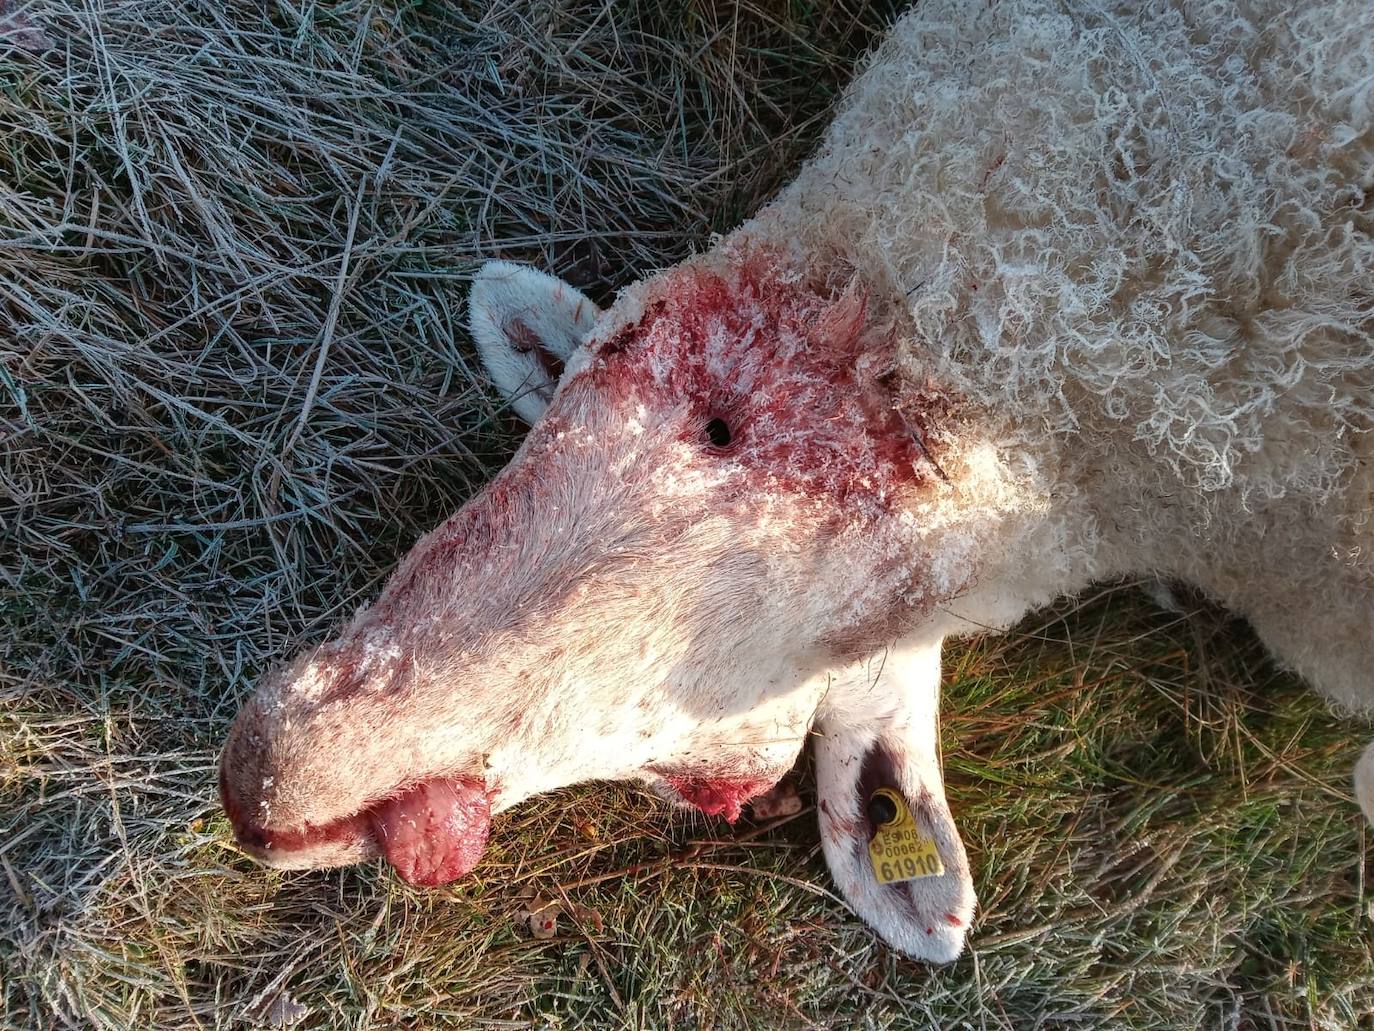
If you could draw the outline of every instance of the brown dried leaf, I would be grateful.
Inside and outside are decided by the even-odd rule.
[[[535,939],[546,940],[558,935],[558,917],[568,916],[573,923],[583,928],[589,928],[599,933],[604,929],[604,922],[598,911],[571,901],[561,902],[535,894],[529,893],[524,895],[524,905],[515,912],[514,921],[517,927],[529,931]]]
[[[291,1028],[303,1020],[311,1011],[308,1007],[296,1001],[289,992],[282,990],[272,995],[258,999],[245,1015],[251,1026],[278,1031]]]
[[[528,930],[534,938],[541,940],[551,939],[558,933],[557,919],[563,909],[558,902],[534,895],[515,915],[516,926]]]
[[[563,911],[577,924],[585,928],[590,928],[598,933],[604,930],[604,922],[599,912],[589,907],[576,903],[571,902],[563,907]]]

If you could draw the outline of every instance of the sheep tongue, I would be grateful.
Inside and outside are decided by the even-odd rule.
[[[490,804],[483,784],[473,779],[427,781],[380,805],[372,814],[373,828],[388,860],[404,880],[414,885],[431,886],[446,884],[468,873],[480,859],[487,840],[490,824]]]

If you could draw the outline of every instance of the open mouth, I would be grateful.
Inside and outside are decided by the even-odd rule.
[[[344,865],[382,854],[404,880],[414,885],[435,886],[449,883],[467,874],[482,857],[490,829],[490,799],[482,782],[469,778],[437,778],[420,782],[391,797],[372,804],[357,813],[323,824],[286,828],[264,827],[251,820],[232,796],[222,767],[220,773],[220,799],[233,827],[236,839],[246,852],[268,865],[289,869]]]

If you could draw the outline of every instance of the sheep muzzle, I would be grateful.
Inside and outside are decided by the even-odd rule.
[[[332,858],[346,861],[381,854],[410,885],[437,886],[457,880],[472,870],[485,850],[491,819],[491,799],[483,783],[472,778],[438,778],[426,780],[357,813],[322,825],[304,824],[293,829],[263,826],[250,818],[233,793],[228,776],[220,772],[220,797],[238,843],[247,853],[271,865],[287,869],[331,864]]]

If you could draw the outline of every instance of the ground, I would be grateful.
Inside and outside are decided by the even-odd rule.
[[[678,259],[752,210],[806,156],[855,61],[892,13],[838,3],[706,4],[180,0],[3,2],[0,8],[0,1000],[0,1026],[99,1028],[645,1027],[1374,1028],[1368,834],[1350,798],[1348,775],[1367,729],[1336,718],[1294,678],[1272,667],[1247,629],[1184,592],[1170,609],[1128,583],[1035,616],[1010,635],[962,644],[949,653],[943,745],[952,803],[970,850],[982,906],[966,957],[938,970],[895,957],[830,894],[802,764],[800,816],[732,827],[669,809],[638,789],[595,785],[540,798],[497,821],[491,851],[472,880],[440,891],[413,890],[376,864],[326,873],[269,873],[235,851],[213,787],[217,747],[237,706],[266,667],[332,627],[369,597],[415,537],[461,503],[510,454],[520,429],[485,390],[463,330],[465,284],[480,258],[532,260],[606,299],[617,284]],[[563,907],[556,926],[530,931],[531,895]]]

